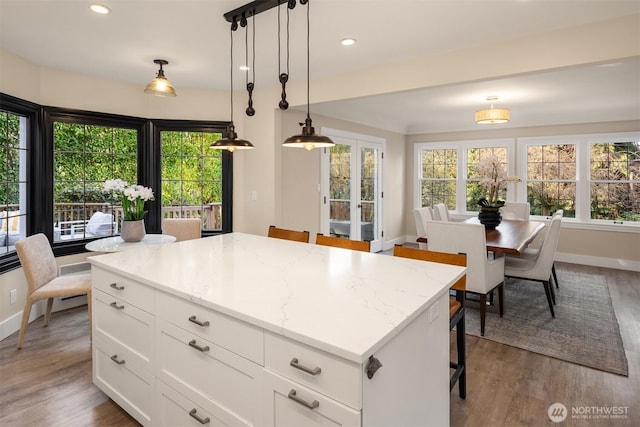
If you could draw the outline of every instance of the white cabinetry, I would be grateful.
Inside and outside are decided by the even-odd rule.
[[[149,424],[152,414],[152,401],[154,381],[152,362],[153,355],[154,315],[144,309],[150,310],[153,305],[154,289],[132,281],[116,274],[93,268],[92,273],[93,290],[92,294],[93,322],[93,382],[138,421],[144,425]]]

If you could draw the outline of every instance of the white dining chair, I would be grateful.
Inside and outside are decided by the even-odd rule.
[[[512,257],[524,259],[535,260],[538,256],[540,248],[527,247],[522,254],[518,255],[507,255],[507,257]],[[555,259],[552,265],[552,276],[555,283],[555,287],[559,289],[559,282],[557,276],[555,265]],[[553,218],[557,216],[561,219],[563,218],[563,209],[559,209],[553,214]],[[544,240],[543,236],[539,241],[539,247],[542,247]],[[558,237],[559,239],[559,232]]]
[[[424,207],[413,210],[417,233],[418,239],[426,237],[426,225],[427,221],[431,221],[435,220],[433,209],[430,207]],[[418,241],[419,249],[428,249],[428,243]]]
[[[555,293],[553,288],[550,284],[553,272],[554,260],[558,242],[562,216],[558,215],[554,215],[551,220],[547,233],[541,247],[534,256],[528,257],[507,257],[505,263],[505,277],[509,277],[541,282],[543,284],[549,307],[552,317],[555,317],[553,305],[555,304]]]
[[[449,211],[447,205],[443,203],[439,203],[434,206],[434,209],[437,213],[438,219],[441,221],[451,221]]]
[[[529,221],[530,211],[530,205],[528,202],[524,203],[516,202],[506,202],[500,209],[501,214],[503,219],[516,220],[525,221]]]
[[[484,225],[471,223],[436,221],[428,221],[426,227],[429,250],[450,253],[465,253],[467,257],[467,269],[466,292],[478,294],[479,300],[481,335],[484,337],[486,312],[486,296],[497,289],[499,302],[499,313],[501,318],[504,311],[504,294],[503,290],[505,257],[501,257],[493,259],[488,259],[486,245],[486,233]]]

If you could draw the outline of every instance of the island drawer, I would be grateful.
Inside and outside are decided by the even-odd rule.
[[[357,427],[362,426],[362,413],[338,402],[324,395],[278,375],[265,370],[263,391],[264,389],[263,399],[265,403],[263,427],[297,426],[312,427],[334,426]]]
[[[259,388],[262,372],[262,367],[190,332],[158,319],[156,337],[156,361],[157,377],[177,391],[196,393],[213,402],[225,411],[235,414],[245,420],[250,424],[259,425],[260,408],[259,399]]]
[[[315,348],[293,341],[278,335],[265,332],[265,368],[326,395],[357,410],[362,408],[361,388],[362,384],[362,374],[359,365]]]
[[[147,364],[140,361],[137,355],[116,341],[103,336],[94,336],[93,343],[93,381],[111,398],[143,425],[150,425],[152,416],[153,391],[155,380],[151,370]]]
[[[157,427],[196,426],[227,426],[250,427],[251,425],[244,420],[229,412],[224,410],[214,403],[202,397],[188,392],[184,394],[178,392],[158,379],[156,386],[156,396],[154,404],[156,413],[154,419]]]
[[[98,289],[108,294],[134,305],[143,310],[148,312],[152,312],[154,307],[154,290],[150,287],[120,275],[107,271],[93,265],[92,270],[92,282],[93,288]]]
[[[154,348],[153,342],[154,330],[154,317],[150,314],[141,310],[133,305],[95,289],[92,293],[93,302],[92,309],[94,313],[93,318],[93,325],[94,335],[105,335],[116,341],[134,353],[140,358],[150,364],[150,362]]]
[[[264,338],[262,329],[243,322],[180,298],[166,293],[158,292],[156,298],[156,312],[158,316],[179,327],[210,341],[219,346],[261,365],[264,365]]]

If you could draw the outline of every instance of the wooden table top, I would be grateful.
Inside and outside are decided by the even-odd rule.
[[[524,221],[503,219],[499,225],[493,230],[486,230],[486,240],[487,250],[500,253],[520,255],[546,225],[542,222],[536,221]],[[467,223],[479,223],[478,217],[473,217],[466,220]]]

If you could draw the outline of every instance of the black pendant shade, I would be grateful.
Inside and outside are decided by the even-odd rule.
[[[215,149],[225,149],[233,153],[235,150],[248,149],[253,149],[254,147],[251,142],[242,139],[238,139],[235,130],[233,123],[228,125],[222,139],[216,141],[210,145],[210,148]]]
[[[331,139],[323,135],[315,134],[315,130],[312,124],[312,120],[308,114],[304,124],[301,123],[302,129],[302,134],[294,135],[285,140],[282,145],[286,147],[303,148],[307,150],[311,150],[314,148],[330,147],[335,145]]]

